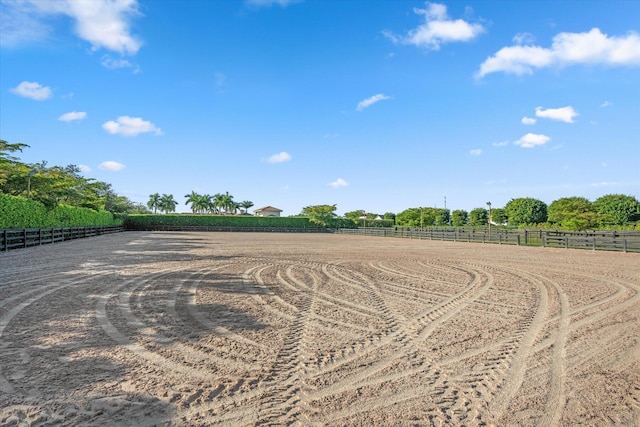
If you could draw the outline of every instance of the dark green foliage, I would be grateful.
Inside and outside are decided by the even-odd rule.
[[[506,205],[505,209],[510,225],[517,226],[525,224],[537,224],[547,222],[547,205],[542,201],[532,198],[518,198],[510,200]]]
[[[322,228],[320,225],[310,222],[309,218],[299,217],[269,217],[218,215],[156,214],[149,214],[147,215],[128,215],[125,221],[125,226],[129,228],[152,228],[158,226],[197,226],[220,227],[266,227],[289,228]]]
[[[595,210],[600,216],[601,225],[624,225],[630,222],[640,220],[640,203],[635,197],[617,194],[609,194],[601,197],[594,201],[593,206]]]
[[[469,225],[474,226],[484,226],[488,225],[488,213],[487,209],[483,208],[477,208],[472,210],[469,214]]]
[[[583,230],[595,228],[598,222],[598,218],[592,203],[587,199],[583,197],[567,197],[556,200],[549,205],[548,210],[548,219],[549,223],[566,230]]]
[[[106,211],[96,211],[88,208],[59,205],[52,209],[48,209],[40,202],[24,198],[4,194],[0,194],[0,229],[11,228],[36,228],[70,226],[86,226],[119,225],[122,221],[114,218],[113,213]]]
[[[452,226],[457,227],[461,227],[467,225],[468,221],[468,213],[464,210],[454,210],[451,215],[451,220]]]

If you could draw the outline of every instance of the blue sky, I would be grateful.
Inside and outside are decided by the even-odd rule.
[[[206,1],[202,0],[27,0],[19,2],[0,0],[0,139],[30,145],[19,157],[26,162],[48,161],[48,165],[81,165],[84,176],[111,183],[116,192],[144,205],[153,192],[172,194],[180,202],[177,211],[189,211],[183,196],[193,191],[203,194],[231,193],[236,201],[252,200],[256,208],[269,205],[283,209],[283,215],[297,215],[307,205],[336,204],[338,214],[358,209],[376,213],[399,212],[411,207],[430,206],[469,210],[491,204],[502,208],[511,198],[532,197],[549,203],[562,197],[581,196],[593,200],[605,194],[640,195],[640,1],[448,1],[444,2],[341,0]]]

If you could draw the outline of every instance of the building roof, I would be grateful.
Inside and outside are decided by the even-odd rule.
[[[254,212],[261,212],[265,211],[276,212],[282,212],[282,210],[271,206],[266,206],[255,210]]]

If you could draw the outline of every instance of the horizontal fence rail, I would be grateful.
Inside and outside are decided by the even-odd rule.
[[[122,225],[118,226],[98,226],[76,227],[61,227],[39,228],[15,229],[6,229],[0,230],[0,251],[7,251],[13,249],[24,248],[83,238],[125,231]]]
[[[640,253],[640,232],[617,232],[613,231],[587,232],[572,232],[541,230],[499,230],[454,228],[446,229],[421,229],[397,227],[383,229],[379,228],[339,229],[334,231],[339,234],[360,235],[428,240],[487,243],[515,245],[598,250]]]

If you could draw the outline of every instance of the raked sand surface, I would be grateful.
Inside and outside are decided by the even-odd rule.
[[[0,253],[0,425],[137,426],[251,426],[274,425],[323,426],[640,426],[640,254],[633,254],[323,234],[128,232]]]

